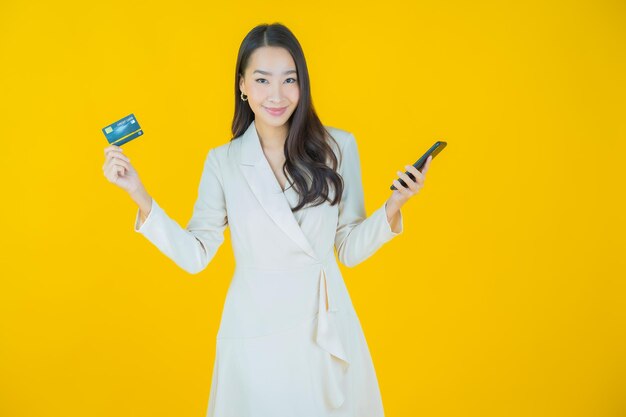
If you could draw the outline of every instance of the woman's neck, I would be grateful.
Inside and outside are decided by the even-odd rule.
[[[279,127],[263,125],[264,124],[257,124],[255,121],[255,125],[261,144],[264,149],[271,150],[283,149],[289,130],[288,124]]]

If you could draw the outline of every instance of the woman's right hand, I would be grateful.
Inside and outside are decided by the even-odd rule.
[[[134,167],[130,164],[130,160],[127,156],[123,154],[121,147],[115,145],[111,145],[104,149],[105,157],[105,162],[103,166],[104,176],[111,182],[131,194],[140,189],[143,185]]]

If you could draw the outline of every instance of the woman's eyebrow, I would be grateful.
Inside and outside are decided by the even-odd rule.
[[[274,75],[270,72],[265,71],[258,69],[254,71],[253,74],[257,72],[262,74],[265,75]],[[288,70],[284,72],[283,71],[283,75],[286,75],[291,73],[295,73],[298,71],[291,69],[293,70]]]

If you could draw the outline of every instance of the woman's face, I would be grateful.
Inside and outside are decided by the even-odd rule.
[[[248,96],[247,100],[255,116],[255,122],[277,127],[283,126],[295,110],[299,99],[299,87],[295,63],[289,52],[284,48],[267,46],[258,48],[251,54],[244,76],[240,80],[239,87],[241,92]],[[267,109],[281,109],[281,112],[272,112]]]

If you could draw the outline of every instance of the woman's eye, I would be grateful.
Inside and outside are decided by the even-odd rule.
[[[298,81],[294,78],[290,78],[286,80],[292,80],[294,81],[288,83],[292,84],[296,82]],[[260,81],[268,81],[265,79],[256,79],[255,81],[259,82]]]

